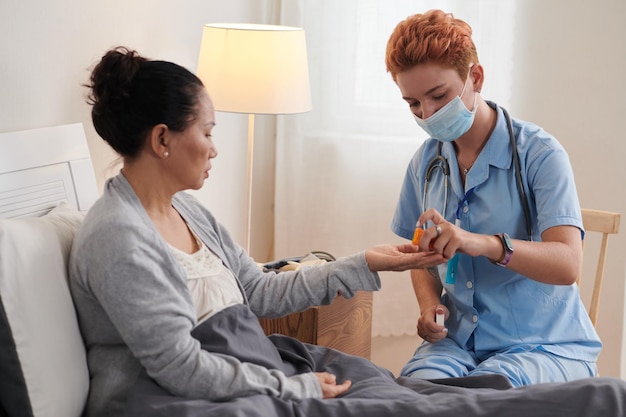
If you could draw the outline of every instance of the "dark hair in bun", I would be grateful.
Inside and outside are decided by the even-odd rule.
[[[199,93],[204,86],[198,77],[186,69],[176,64],[164,61],[152,61],[140,56],[137,52],[124,47],[116,47],[106,53],[92,71],[89,84],[85,85],[90,89],[87,102],[92,106],[92,120],[97,133],[120,155],[131,158],[137,156],[144,143],[147,134],[155,125],[163,123],[175,131],[183,131],[196,116],[195,111]]]

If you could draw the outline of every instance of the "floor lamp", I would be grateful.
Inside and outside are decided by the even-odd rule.
[[[247,198],[247,218],[245,248],[250,252],[252,197],[252,185],[254,146],[254,114],[289,114],[305,112],[311,110],[311,103],[305,36],[303,28],[272,25],[246,24],[205,24],[203,31],[198,66],[198,75],[206,87],[211,97],[216,111],[248,113]]]

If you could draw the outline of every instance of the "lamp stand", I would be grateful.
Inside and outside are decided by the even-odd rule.
[[[255,116],[253,113],[249,113],[248,118],[248,140],[247,163],[247,212],[246,227],[245,248],[250,256],[251,234],[252,189],[253,171],[254,138],[254,122]]]

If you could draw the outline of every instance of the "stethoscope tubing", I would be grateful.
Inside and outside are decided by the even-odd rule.
[[[515,135],[510,117],[506,109],[502,107],[498,107],[503,111],[507,124],[510,142],[513,152],[513,160],[516,178],[516,182],[525,218],[528,240],[532,242],[532,226],[530,214],[530,208],[527,200],[521,173],[521,168]],[[422,201],[422,212],[426,211],[426,205],[428,190],[434,171],[441,169],[444,179],[444,199],[442,215],[445,217],[447,208],[448,198],[448,192],[450,173],[450,167],[448,161],[442,154],[442,142],[439,141],[437,145],[437,154],[429,163],[426,170]]]

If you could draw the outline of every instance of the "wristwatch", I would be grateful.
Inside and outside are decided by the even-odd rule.
[[[495,235],[495,236],[499,238],[502,244],[504,251],[504,256],[501,260],[494,262],[497,265],[504,267],[508,264],[514,251],[514,249],[510,237],[507,233],[500,233]]]

